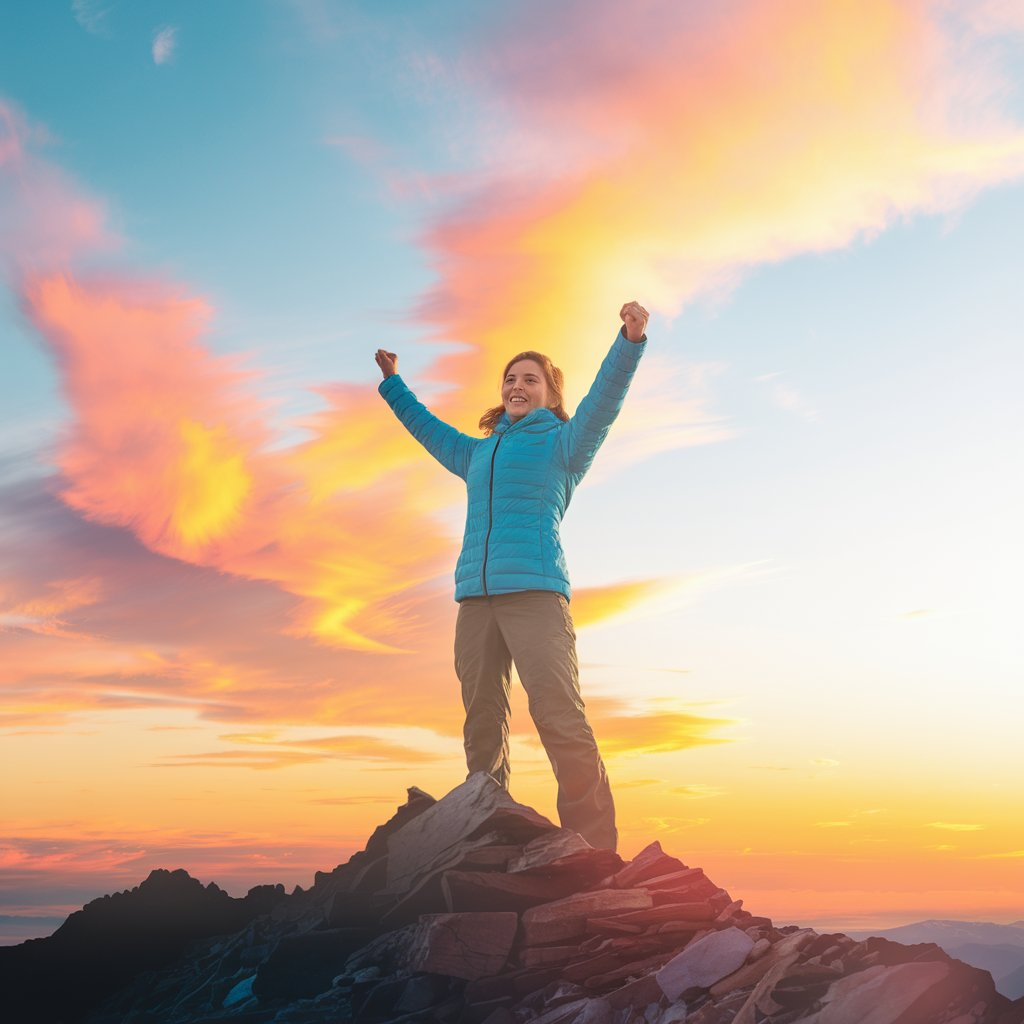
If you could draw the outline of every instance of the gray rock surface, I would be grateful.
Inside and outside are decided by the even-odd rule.
[[[685,992],[694,988],[707,989],[742,966],[754,944],[754,940],[739,928],[731,927],[724,930],[713,932],[690,944],[657,972],[656,979],[663,992],[670,1000],[675,1001]]]

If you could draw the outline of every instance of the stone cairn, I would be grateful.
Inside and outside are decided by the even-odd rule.
[[[95,1024],[213,1024],[271,1022],[290,1024],[433,1022],[440,1024],[862,1024],[1024,1024],[1024,999],[1013,1003],[997,993],[989,974],[952,959],[935,945],[905,946],[878,938],[864,941],[792,927],[776,928],[768,918],[753,915],[703,874],[651,844],[628,863],[516,802],[487,776],[479,772],[439,801],[413,787],[393,818],[376,830],[365,849],[330,873],[318,873],[313,888],[284,897],[240,932],[197,943],[176,965],[140,976],[88,1019]]]

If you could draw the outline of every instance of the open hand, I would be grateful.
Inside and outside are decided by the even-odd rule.
[[[649,312],[634,300],[624,304],[620,312],[620,316],[625,326],[625,334],[628,340],[635,343],[643,340],[649,316]]]
[[[385,379],[397,373],[397,367],[398,359],[397,354],[382,349],[378,349],[375,354],[375,361],[380,368]]]

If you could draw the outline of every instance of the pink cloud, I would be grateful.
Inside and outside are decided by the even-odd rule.
[[[65,264],[84,253],[114,249],[121,243],[110,227],[108,213],[104,204],[71,181],[59,168],[38,154],[38,150],[51,141],[44,129],[32,123],[10,102],[0,98],[0,260],[16,272]]]

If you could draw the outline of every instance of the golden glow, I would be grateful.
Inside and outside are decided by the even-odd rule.
[[[173,523],[185,544],[195,546],[204,544],[225,534],[238,517],[242,503],[251,490],[251,480],[245,469],[242,455],[235,450],[222,427],[210,429],[192,420],[183,420],[180,425],[181,438],[185,449],[177,465],[178,479],[175,487],[176,499],[173,515]]]

